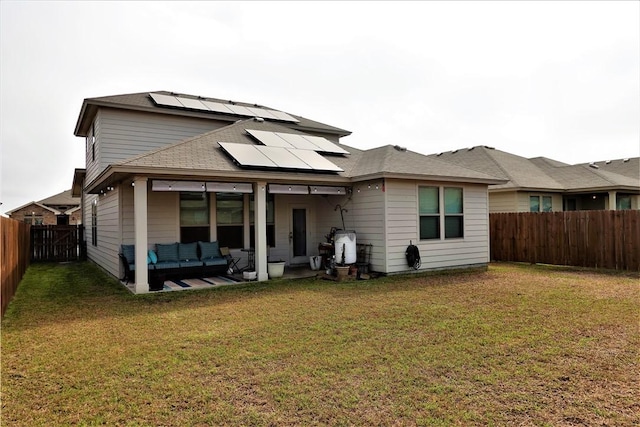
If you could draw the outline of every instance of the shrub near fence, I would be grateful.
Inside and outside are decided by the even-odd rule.
[[[1,249],[0,255],[1,263],[1,290],[1,313],[3,316],[9,304],[13,297],[22,278],[29,264],[30,258],[30,225],[23,223],[4,217],[0,217],[0,227]]]
[[[633,271],[640,271],[640,210],[611,211],[580,211],[537,213],[490,213],[491,260],[509,261],[552,264]]]

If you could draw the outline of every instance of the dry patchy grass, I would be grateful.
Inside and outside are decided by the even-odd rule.
[[[311,280],[283,281],[192,292],[132,296],[90,264],[31,265],[2,324],[2,425],[368,425],[639,425],[638,314],[640,292],[637,277],[507,264],[492,265],[488,271],[454,274],[402,276],[362,282],[339,283]]]

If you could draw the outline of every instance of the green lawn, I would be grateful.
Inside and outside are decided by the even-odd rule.
[[[32,426],[73,425],[163,425],[167,426],[246,425],[603,425],[639,425],[639,326],[640,286],[637,277],[580,270],[505,264],[491,265],[488,271],[398,277],[343,283],[310,279],[243,285],[207,290],[133,296],[89,263],[58,265],[31,265],[2,323],[2,425]]]

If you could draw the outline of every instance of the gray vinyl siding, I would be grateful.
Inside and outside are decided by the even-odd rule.
[[[87,195],[84,209],[88,210],[88,224],[86,229],[87,237],[87,255],[89,259],[99,265],[109,273],[116,277],[120,277],[120,269],[118,256],[120,241],[119,237],[120,233],[119,198],[119,189],[117,188],[103,196]],[[94,246],[92,241],[91,218],[91,205],[96,198],[97,200],[97,246]]]
[[[397,273],[410,271],[406,261],[405,252],[410,241],[419,248],[422,262],[421,270],[426,270],[479,265],[486,265],[489,260],[488,197],[487,185],[459,185],[448,183],[387,180],[386,186],[387,202],[386,210],[387,214],[387,260],[386,273]],[[459,239],[433,240],[419,241],[418,185],[448,186],[458,186],[463,188],[464,232],[464,237]]]
[[[372,188],[368,188],[367,182],[354,185],[351,203],[347,205],[348,212],[345,215],[345,222],[349,221],[352,225],[352,229],[356,231],[356,242],[360,244],[372,244],[371,252],[370,269],[373,271],[384,272],[386,261],[385,224],[385,193],[380,182],[378,189],[375,188],[375,182],[372,182]]]
[[[156,243],[171,243],[180,241],[179,198],[179,192],[158,192],[148,191],[147,210],[148,238],[148,249],[153,249]],[[135,240],[134,227],[134,204],[133,187],[126,187],[123,196],[122,223],[122,243],[127,244],[133,244]]]
[[[110,164],[114,164],[146,152],[157,149],[224,126],[229,123],[220,121],[167,115],[102,108],[98,112],[95,119],[96,129],[96,162],[91,161],[91,147],[87,147],[87,181],[91,182],[96,176]]]

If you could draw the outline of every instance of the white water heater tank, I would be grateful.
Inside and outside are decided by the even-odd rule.
[[[343,250],[344,252],[344,260],[345,264],[351,264],[356,263],[357,258],[356,239],[356,231],[347,231],[339,230],[336,231],[334,240],[335,244],[335,257],[336,263],[342,263]]]

